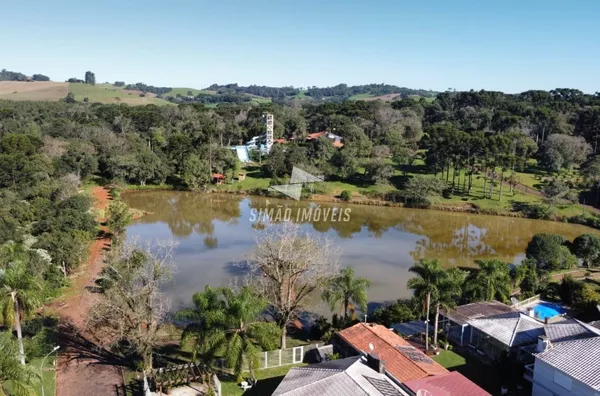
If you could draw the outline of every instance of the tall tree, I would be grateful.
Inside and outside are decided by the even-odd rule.
[[[169,301],[161,291],[161,285],[171,277],[173,265],[172,254],[176,244],[171,241],[158,241],[153,244],[141,244],[134,241],[114,250],[107,266],[103,272],[100,281],[104,298],[100,299],[91,310],[88,325],[91,330],[102,330],[107,336],[107,340],[125,341],[137,355],[141,356],[144,370],[153,369],[153,349],[158,339],[158,333],[169,310]]]
[[[283,224],[269,225],[257,238],[257,243],[254,249],[248,256],[245,266],[249,269],[251,280],[256,287],[260,295],[265,296],[269,302],[269,311],[282,330],[281,335],[281,348],[286,348],[287,327],[306,306],[310,299],[310,295],[319,288],[328,284],[330,278],[337,273],[339,266],[338,258],[339,252],[328,239],[321,239],[315,235],[302,232],[299,225],[289,222]]]
[[[17,345],[9,332],[0,332],[0,360],[0,395],[31,396],[36,395],[33,385],[38,381],[38,376],[31,366],[19,364],[18,356],[20,353]],[[10,381],[10,390],[6,385]]]
[[[409,279],[407,283],[408,288],[412,289],[416,298],[423,303],[426,313],[426,337],[425,342],[427,351],[429,348],[429,343],[428,339],[429,331],[429,321],[431,300],[437,301],[439,297],[439,287],[446,275],[438,260],[430,260],[422,259],[417,263],[409,268],[409,272],[416,274],[416,277]]]
[[[0,305],[2,309],[4,321],[14,327],[17,333],[20,363],[25,365],[25,355],[22,336],[21,324],[30,313],[41,304],[42,292],[42,285],[27,270],[24,263],[18,261],[9,265],[7,269],[0,276]]]
[[[511,281],[508,264],[499,260],[476,260],[475,262],[480,269],[475,272],[466,280],[466,291],[472,301],[483,301],[498,300],[502,302],[509,300],[511,292]]]
[[[339,306],[343,312],[344,320],[348,320],[348,314],[351,304],[360,307],[366,313],[368,299],[367,296],[367,290],[371,283],[368,279],[360,277],[355,277],[354,271],[354,267],[346,267],[341,270],[339,274],[331,279],[326,286],[322,294],[322,298],[328,303],[333,312]]]
[[[572,253],[582,260],[584,265],[588,267],[596,266],[600,265],[600,237],[594,234],[583,234],[575,238],[571,246]]]
[[[235,375],[239,377],[242,373],[244,360],[248,363],[251,374],[254,378],[254,369],[258,367],[260,350],[270,350],[275,348],[278,341],[280,330],[275,323],[261,320],[261,316],[269,304],[265,298],[258,295],[254,289],[249,286],[243,286],[239,290],[223,287],[213,289],[207,286],[204,292],[195,293],[193,297],[195,308],[181,311],[177,314],[178,317],[197,322],[186,333],[184,339],[191,337],[195,340],[196,352],[205,357],[213,357],[216,351],[225,350],[224,357],[229,367],[233,368]]]
[[[96,81],[95,75],[94,73],[90,71],[86,71],[85,76],[85,82],[86,84],[95,85]]]
[[[436,308],[434,326],[434,337],[433,344],[437,347],[438,335],[438,331],[439,315],[440,309],[444,309],[448,311],[456,307],[458,299],[461,297],[462,291],[462,287],[467,275],[466,272],[456,267],[444,270],[444,276],[439,278],[438,293],[438,297],[436,303]]]

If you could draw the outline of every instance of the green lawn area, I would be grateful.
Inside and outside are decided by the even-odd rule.
[[[54,365],[52,363],[56,359],[56,355],[52,355],[48,357],[44,363],[43,381],[45,396],[54,396],[56,392],[56,373]],[[34,358],[29,363],[38,373],[43,358]],[[41,395],[41,384],[37,383],[34,388],[36,392],[36,394]]]
[[[99,102],[102,103],[126,103],[134,105],[154,104],[159,105],[170,105],[171,103],[165,100],[149,96],[141,97],[137,94],[128,92],[124,92],[122,87],[117,87],[111,84],[99,84],[93,85],[81,83],[69,83],[69,92],[73,93],[76,101],[83,101],[86,96],[91,103]]]
[[[222,393],[226,396],[240,396],[243,394],[247,396],[258,395],[271,395],[283,378],[291,368],[303,366],[306,364],[296,364],[267,369],[257,370],[255,374],[258,381],[257,385],[252,389],[245,393],[240,388],[235,380],[231,380],[228,378],[222,378]],[[244,373],[244,377],[248,376],[248,373]]]
[[[355,94],[348,98],[348,100],[361,100],[375,97],[374,95],[370,94]]]
[[[215,95],[217,91],[204,90],[189,88],[172,88],[172,90],[165,94],[163,95],[166,96],[175,96],[178,94],[185,96],[189,95],[188,94],[188,91],[191,91],[194,96],[198,95],[199,94],[211,95]]]
[[[441,350],[439,355],[432,357],[435,361],[444,367],[448,369],[455,368],[466,364],[466,360],[461,356],[454,352],[450,350]]]

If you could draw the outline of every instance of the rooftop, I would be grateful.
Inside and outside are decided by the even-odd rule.
[[[575,319],[569,318],[561,321],[544,325],[545,335],[553,342],[560,342],[593,337],[600,336],[600,329],[594,327],[589,324],[584,323]]]
[[[378,324],[364,323],[359,323],[351,327],[343,330],[338,333],[339,336],[359,352],[369,353],[371,345],[374,351],[385,364],[387,372],[399,381],[403,382],[423,378],[432,375],[444,374],[448,372],[446,369],[428,357],[421,351],[413,346],[398,335],[384,326]]]
[[[304,367],[292,368],[285,377],[274,392],[272,396],[311,396],[315,395],[326,396],[365,395],[380,396],[406,396],[407,394],[403,391],[386,376],[375,371],[368,366],[365,359],[357,356],[349,358],[311,365]]]
[[[450,311],[440,310],[440,314],[441,314],[457,324],[466,325],[468,320],[475,319],[511,312],[517,312],[515,309],[507,305],[497,301],[485,301],[483,302],[478,302],[459,306]]]
[[[485,317],[486,318],[468,320],[468,324],[494,338],[509,347],[517,346],[536,342],[539,335],[544,335],[544,324],[520,312],[509,312],[507,313]]]
[[[561,342],[553,344],[551,348],[543,352],[535,354],[537,359],[543,361],[573,378],[584,383],[597,391],[600,391],[600,337],[594,337],[583,339]]]
[[[429,392],[429,394],[437,396],[489,396],[490,394],[475,384],[458,372],[454,371],[443,375],[434,376],[406,382],[405,385],[415,392],[422,390]]]
[[[397,332],[401,335],[405,337],[423,334],[426,330],[424,321],[417,320],[415,321],[406,322],[402,323],[394,324],[391,327]]]

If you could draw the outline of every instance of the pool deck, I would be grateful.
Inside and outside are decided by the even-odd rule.
[[[528,315],[541,322],[550,323],[558,322],[564,320],[566,315],[568,315],[571,313],[571,309],[559,303],[549,301],[538,298],[526,302],[525,304],[514,307],[521,312]],[[564,311],[554,316],[543,319],[529,315],[529,309],[537,306],[541,304],[545,304],[560,307],[560,309]]]

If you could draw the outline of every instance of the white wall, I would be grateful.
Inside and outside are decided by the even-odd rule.
[[[560,378],[564,378],[565,374],[546,363],[538,359],[535,360],[532,396],[550,396],[554,395],[561,396],[597,396],[597,393],[589,386],[581,382],[571,378],[571,390],[567,389],[555,382],[555,378],[560,381]],[[558,373],[558,377],[555,377],[555,373]]]

